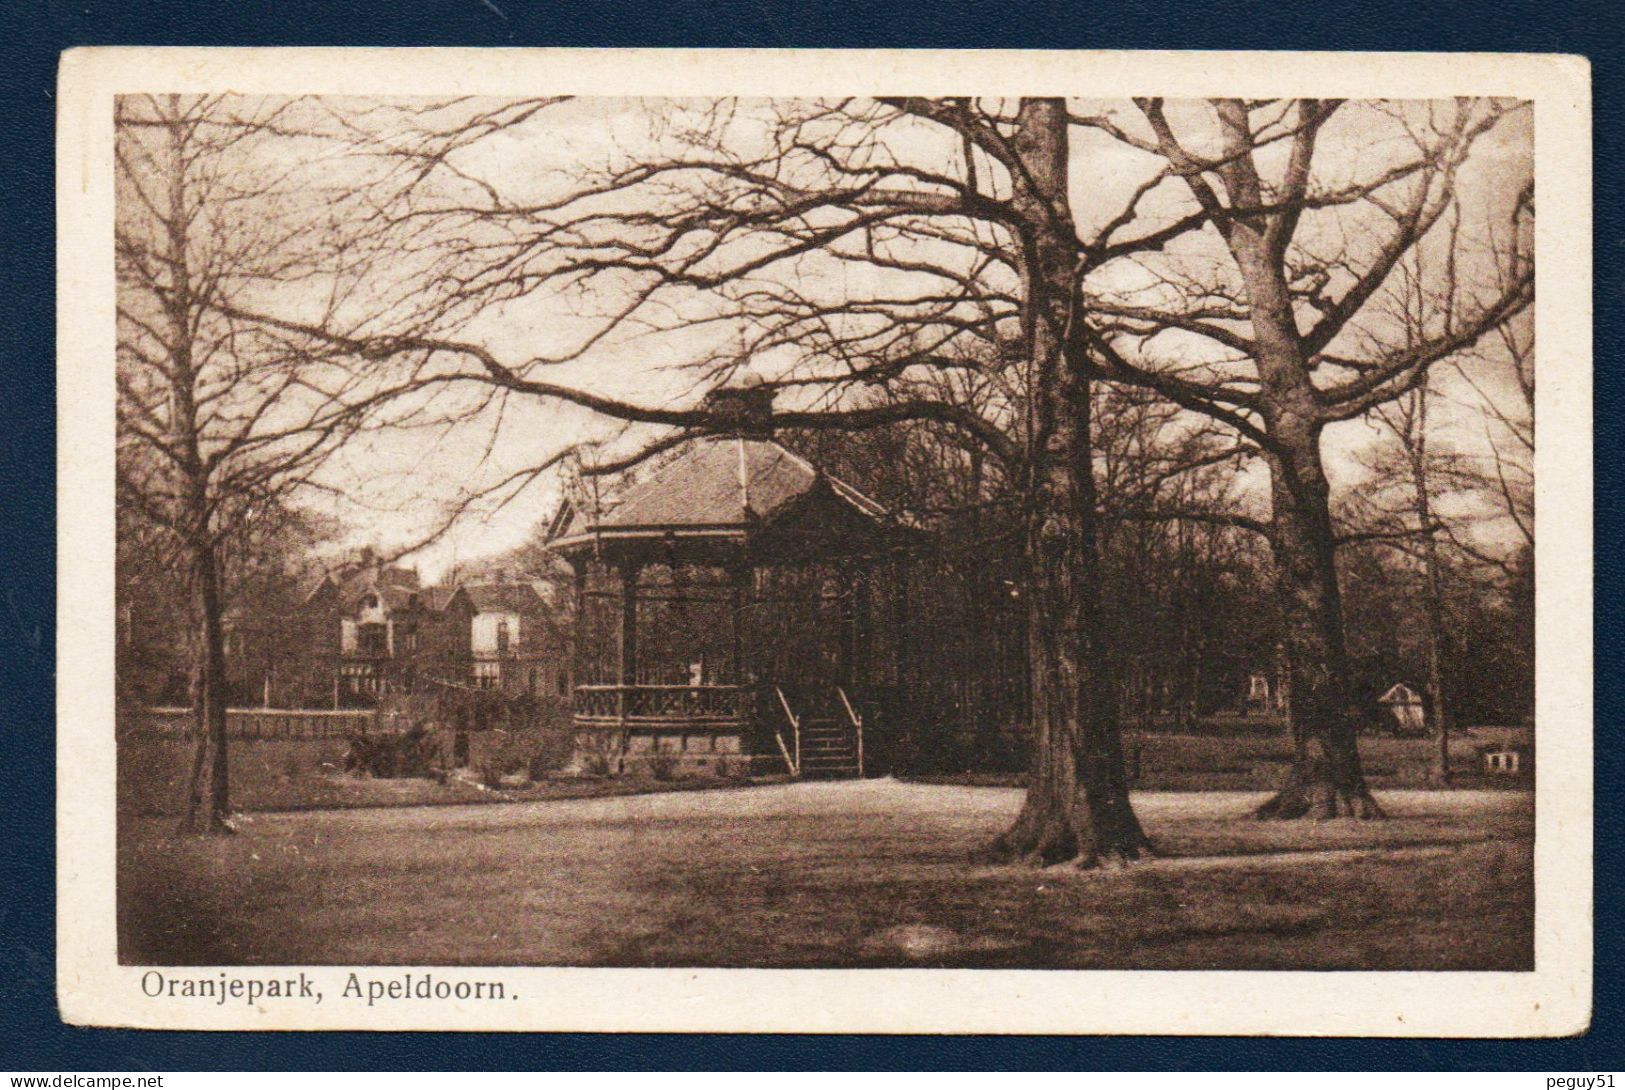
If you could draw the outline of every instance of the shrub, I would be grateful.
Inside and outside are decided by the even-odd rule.
[[[577,766],[580,773],[585,776],[600,777],[608,775],[612,772],[621,751],[622,742],[619,736],[609,732],[587,734],[583,732],[574,736],[573,744],[577,757]]]
[[[369,735],[359,734],[350,736],[345,771],[381,778],[430,777],[441,751],[438,740],[419,727],[415,726],[405,732]]]
[[[648,771],[652,778],[659,781],[669,781],[675,778],[679,765],[680,758],[676,754],[666,753],[657,753],[649,758],[647,765]]]
[[[544,722],[534,732],[534,740],[530,756],[530,772],[533,779],[540,779],[564,767],[568,762],[572,752],[572,737],[569,731]]]
[[[538,756],[538,732],[528,730],[512,731],[496,730],[489,733],[482,748],[484,752],[477,766],[481,782],[492,788],[503,787],[503,781],[517,776],[528,779],[533,777],[533,769]]]

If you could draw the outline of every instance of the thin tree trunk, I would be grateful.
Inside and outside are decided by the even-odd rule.
[[[202,645],[194,657],[191,691],[193,726],[194,754],[186,789],[186,811],[180,827],[183,832],[194,832],[200,830],[200,818],[203,801],[203,780],[207,757],[209,737],[202,684],[203,667],[202,660]]]
[[[224,646],[223,608],[218,557],[211,545],[197,548],[196,559],[202,620],[202,703],[210,753],[210,803],[206,829],[210,832],[230,832],[230,802],[227,733],[228,724],[225,687],[226,677]]]
[[[1450,782],[1450,744],[1451,726],[1444,691],[1442,658],[1445,627],[1443,604],[1443,580],[1431,507],[1431,496],[1427,472],[1427,386],[1426,382],[1412,395],[1414,408],[1405,437],[1413,481],[1417,515],[1423,535],[1425,578],[1425,604],[1428,628],[1427,666],[1428,709],[1437,741],[1437,749],[1433,773],[1434,779],[1441,784]]]
[[[183,119],[179,96],[170,94],[168,127],[170,160],[168,213],[163,222],[171,287],[162,299],[169,335],[170,426],[176,456],[185,480],[183,523],[200,630],[197,704],[201,711],[201,736],[195,764],[203,764],[203,743],[207,741],[211,771],[209,813],[202,825],[203,832],[230,832],[226,720],[222,578],[218,553],[211,532],[210,467],[202,455],[197,398],[199,368],[194,353],[195,298],[191,267],[188,230],[192,220],[186,190],[188,124]],[[200,767],[194,770],[188,822],[195,829]]]
[[[1450,751],[1451,723],[1444,691],[1442,660],[1443,627],[1441,582],[1436,553],[1436,544],[1430,536],[1425,543],[1427,558],[1427,590],[1429,623],[1428,680],[1429,709],[1432,715],[1437,744],[1434,778],[1442,785],[1451,781]]]

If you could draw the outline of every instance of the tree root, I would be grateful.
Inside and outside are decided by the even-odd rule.
[[[1016,865],[1033,869],[1039,869],[1064,863],[1079,856],[1078,837],[1068,821],[1058,817],[1040,822],[1018,820],[1017,825],[991,842],[982,854],[989,862]]]
[[[1019,866],[1031,869],[1054,869],[1066,867],[1077,869],[1119,869],[1156,854],[1149,840],[1136,828],[1125,836],[1122,843],[1100,844],[1097,837],[1086,830],[1081,834],[1064,815],[1052,815],[1041,821],[1023,815],[1012,828],[973,855],[978,862]]]
[[[1356,789],[1335,788],[1327,784],[1304,785],[1300,782],[1290,782],[1287,786],[1255,810],[1254,817],[1259,820],[1294,820],[1303,819],[1330,820],[1345,817],[1361,820],[1382,820],[1388,816],[1364,785]]]

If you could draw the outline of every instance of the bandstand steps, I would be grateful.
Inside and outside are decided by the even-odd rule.
[[[836,719],[810,718],[801,724],[801,778],[855,778],[859,773],[855,749],[855,740],[850,725]]]

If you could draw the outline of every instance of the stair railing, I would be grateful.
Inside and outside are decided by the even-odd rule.
[[[861,716],[856,712],[843,687],[837,685],[836,690],[854,729],[855,736],[857,772],[859,779],[863,778],[864,768],[863,721]]]
[[[782,689],[775,685],[775,693],[791,725],[793,734],[794,753],[793,757],[786,745],[781,732],[776,732],[776,739],[792,776],[799,776],[801,757],[800,721],[793,711]]]

